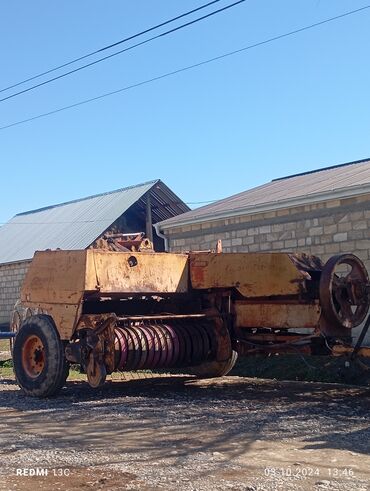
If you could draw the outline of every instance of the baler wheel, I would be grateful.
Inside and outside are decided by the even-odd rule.
[[[320,299],[324,315],[331,323],[351,329],[357,326],[363,322],[369,309],[368,287],[369,281],[368,275],[365,267],[361,260],[352,254],[342,254],[330,258],[325,265],[322,272],[320,282]]]
[[[236,362],[238,357],[238,353],[233,350],[229,359],[225,361],[214,361],[202,363],[202,364],[191,368],[190,370],[191,374],[196,375],[199,379],[208,378],[215,378],[225,376],[232,370]]]
[[[94,358],[94,354],[91,352],[89,357],[89,361],[87,365],[86,371],[89,384],[91,387],[96,388],[102,386],[105,382],[107,374],[105,364],[97,362]]]
[[[56,394],[64,385],[68,376],[69,366],[64,354],[64,347],[54,323],[51,317],[43,314],[31,316],[24,320],[14,340],[13,356],[14,370],[18,384],[27,395],[34,397],[48,397]]]

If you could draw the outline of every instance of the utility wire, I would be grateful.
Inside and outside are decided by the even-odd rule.
[[[282,34],[248,46],[220,55],[216,57],[163,74],[159,76],[136,83],[107,93],[66,106],[44,113],[0,127],[0,130],[4,130],[11,127],[22,124],[55,114],[73,108],[122,92],[144,85],[199,67],[254,48],[260,46],[282,39],[336,20],[365,10],[370,8],[370,4],[361,8],[347,12],[301,28]]]
[[[166,36],[184,28],[199,22],[212,16],[222,12],[246,1],[247,0],[238,0],[238,1],[193,20],[174,28],[140,42],[94,61],[44,81],[32,86],[9,95],[0,99],[0,102],[2,102],[28,92],[62,78],[97,64],[138,47],[148,43],[156,39]]]
[[[221,199],[221,198],[218,200],[213,200],[203,201],[189,202],[185,202],[185,204],[189,205],[200,204],[204,204],[213,203],[217,201],[220,201]]]
[[[130,36],[121,40],[79,57],[41,73],[35,75],[7,87],[0,89],[0,93],[16,87],[25,83],[36,79],[53,72],[70,65],[104,51],[148,33],[182,18],[192,14],[220,1],[222,0],[214,0],[210,2],[199,7],[172,18],[145,30]]]

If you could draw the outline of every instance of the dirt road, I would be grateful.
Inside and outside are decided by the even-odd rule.
[[[0,413],[1,429],[0,452],[0,490],[6,490],[101,490],[225,490],[326,490],[357,491],[370,489],[370,389],[335,385],[271,381],[232,377],[209,381],[196,381],[183,376],[109,383],[96,392],[82,382],[70,382],[58,398],[41,401],[24,397],[11,378],[0,380]]]

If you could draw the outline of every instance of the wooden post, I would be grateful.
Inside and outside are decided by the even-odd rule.
[[[152,219],[151,201],[150,196],[150,191],[149,191],[146,196],[146,235],[149,240],[153,243],[153,238]]]

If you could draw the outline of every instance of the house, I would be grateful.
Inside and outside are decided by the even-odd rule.
[[[98,239],[108,232],[123,233],[146,232],[147,237],[153,240],[155,251],[164,250],[163,239],[156,234],[152,226],[161,221],[188,211],[189,207],[160,180],[155,180],[146,183],[72,201],[18,214],[0,228],[0,324],[8,324],[14,304],[18,300],[21,285],[35,251],[58,248],[67,250],[86,249],[95,246]]]
[[[370,273],[370,159],[365,159],[281,178],[164,221],[156,225],[158,232],[164,235],[167,249],[173,252],[193,250],[207,250],[216,248],[217,240],[221,239],[223,252],[236,252],[299,251],[319,256],[323,261],[336,254],[353,253],[361,259]],[[354,333],[355,338],[359,332],[358,327]],[[370,332],[366,340],[370,344]]]
[[[158,231],[166,237],[167,249],[173,252],[188,250],[205,250],[214,248],[218,239],[222,239],[223,252],[300,251],[316,255],[325,260],[334,254],[350,252],[359,256],[370,271],[370,159],[366,159],[273,180],[268,183],[185,213],[157,224]]]

